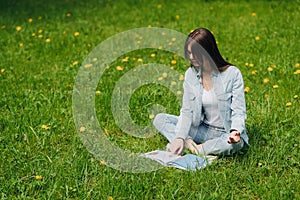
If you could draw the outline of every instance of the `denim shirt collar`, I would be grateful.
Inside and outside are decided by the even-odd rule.
[[[219,75],[220,73],[221,72],[217,71],[214,70],[211,75],[212,80],[214,87],[213,87],[215,92],[217,96],[224,93],[223,83],[222,82]],[[191,81],[193,85],[198,86],[200,86],[200,94],[204,93],[201,91],[203,90],[202,85],[202,70],[201,68],[197,69],[196,68],[192,66],[192,69],[195,75]]]
[[[193,70],[196,75],[196,77],[201,83],[202,79],[202,68],[197,68],[199,69],[195,68],[197,67],[191,66]],[[218,76],[220,72],[215,70],[213,70],[211,75],[212,79],[214,77],[218,77]]]

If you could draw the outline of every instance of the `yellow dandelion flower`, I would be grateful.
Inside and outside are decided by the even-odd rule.
[[[51,41],[50,38],[48,38],[44,41],[48,43]]]
[[[139,40],[135,43],[140,44],[142,42]]]
[[[300,74],[300,70],[296,70],[294,73],[295,75]]]
[[[39,39],[43,38],[43,35],[38,35],[38,38],[41,38]]]
[[[253,70],[252,72],[252,76],[253,75],[257,74],[258,71],[257,70]]]
[[[252,63],[249,64],[250,67],[254,67],[254,64]]]
[[[71,13],[67,13],[66,16],[69,17],[71,16]]]
[[[164,47],[160,46],[157,48],[161,50],[161,49]]]
[[[274,90],[275,89],[279,88],[279,86],[277,85],[273,85]]]
[[[98,95],[101,93],[98,89],[95,93]]]
[[[161,3],[160,5],[159,3],[157,6],[158,9],[161,9],[162,7]]]
[[[294,99],[298,98],[298,95],[294,95],[293,97]]]
[[[184,76],[182,75],[180,75],[179,80],[182,80],[180,81],[184,80]]]
[[[48,130],[50,128],[46,125],[42,125],[42,129]]]
[[[111,66],[106,66],[106,69],[109,69],[110,67]]]
[[[38,20],[41,20],[43,18],[40,16],[39,15]]]
[[[79,32],[75,32],[74,35],[75,37],[79,36],[80,33]]]
[[[20,43],[19,46],[22,47],[25,45],[22,43]]]
[[[246,62],[245,65],[246,66],[248,66],[250,64]]]
[[[80,127],[79,131],[82,132],[83,132],[87,129],[84,127]]]
[[[175,18],[178,19],[181,17],[178,15],[176,15]]]
[[[66,34],[66,31],[63,31],[63,34]]]
[[[149,56],[153,58],[157,55],[153,53]]]
[[[174,66],[170,66],[170,70],[171,68],[172,70],[176,67]]]
[[[103,160],[101,160],[100,163],[100,165],[106,165],[106,162]]]
[[[177,95],[181,95],[182,93],[182,91],[177,91],[176,93]]]
[[[152,28],[152,25],[148,25],[148,28]]]
[[[287,102],[286,105],[288,107],[292,105],[292,103],[291,102]]]
[[[269,94],[264,94],[264,98],[268,98],[269,96]]]
[[[40,29],[39,28],[38,33],[42,33],[43,31],[44,30]]]
[[[5,69],[3,67],[1,70],[1,73],[4,73],[5,71]]]
[[[154,114],[150,114],[149,117],[149,119],[154,119],[155,115]]]
[[[272,67],[268,67],[267,69],[269,72],[273,71],[273,68]]]
[[[78,61],[74,61],[72,64],[73,66],[78,65]]]
[[[113,200],[113,197],[111,196],[109,196],[108,200]]]
[[[43,178],[41,175],[37,175],[36,174],[35,179],[40,180]]]
[[[143,62],[143,59],[142,58],[138,58],[137,61],[139,62]]]
[[[264,78],[263,81],[263,83],[268,83],[269,81],[269,79],[268,78]]]
[[[22,27],[21,26],[17,26],[16,29],[17,31],[21,31]]]
[[[168,75],[165,71],[162,75],[164,78],[168,76]]]
[[[176,85],[177,84],[174,80],[173,82],[172,80],[171,85]]]
[[[37,35],[34,33],[30,34],[34,37]]]
[[[173,65],[174,65],[178,62],[176,60],[172,60],[171,63]]]
[[[219,41],[217,39],[216,42],[217,46],[219,43]]]
[[[163,80],[163,77],[159,77],[158,80],[159,81]]]
[[[259,41],[257,40],[260,40],[260,38],[261,37],[257,36],[256,35],[255,40]]]
[[[296,63],[295,66],[295,68],[299,68],[300,64],[298,63]]]
[[[250,16],[255,17],[256,15],[256,13],[254,12],[250,14],[252,15]]]
[[[123,70],[123,66],[118,66],[115,68],[119,71],[122,71]]]
[[[263,165],[260,161],[258,164],[258,167],[262,167]]]
[[[250,88],[249,87],[245,87],[244,90],[244,92],[248,93],[250,90]]]
[[[128,62],[129,57],[126,57],[122,59],[122,62]]]
[[[31,18],[29,18],[28,21],[30,23],[34,20]]]
[[[89,68],[93,66],[91,63],[88,63],[84,65],[85,68]]]

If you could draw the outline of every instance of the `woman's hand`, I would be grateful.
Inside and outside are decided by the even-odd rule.
[[[241,140],[240,136],[240,132],[239,132],[235,130],[236,131],[232,131],[229,137],[227,142],[230,144],[240,142],[240,138]]]
[[[188,138],[185,142],[185,147],[191,151],[192,153],[197,155],[199,154],[199,150],[201,147],[201,146],[196,144],[192,139],[193,138]]]
[[[168,145],[168,149],[172,152],[171,153],[179,155],[181,155],[182,152],[184,148],[184,139],[182,138],[176,138]]]

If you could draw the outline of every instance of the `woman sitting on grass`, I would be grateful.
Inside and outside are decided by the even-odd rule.
[[[215,39],[211,32],[204,28],[199,28],[190,33],[185,44],[185,57],[189,60],[191,65],[185,73],[185,77],[183,85],[184,91],[182,105],[179,116],[162,113],[156,115],[153,123],[157,130],[167,138],[170,143],[166,146],[172,153],[180,155],[186,147],[193,153],[204,156],[207,155],[231,155],[238,152],[246,145],[248,145],[248,137],[245,130],[246,110],[244,94],[244,86],[242,74],[238,68],[225,61],[218,50]]]

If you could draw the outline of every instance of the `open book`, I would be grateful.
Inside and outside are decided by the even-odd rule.
[[[141,155],[142,157],[149,158],[156,161],[165,166],[178,168],[181,169],[186,170],[190,170],[194,171],[198,169],[201,169],[207,166],[207,164],[211,164],[212,160],[214,160],[216,157],[203,158],[193,154],[187,154],[183,156],[176,155],[168,151],[156,150],[155,151],[149,152]]]

